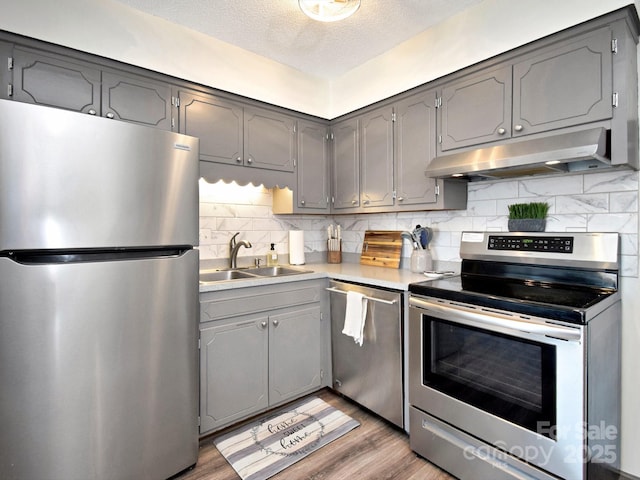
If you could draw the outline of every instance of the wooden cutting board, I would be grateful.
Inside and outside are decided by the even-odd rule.
[[[371,231],[367,230],[365,234],[360,261],[361,264],[366,265],[378,266],[392,268],[399,268],[401,258],[402,244],[401,231]]]

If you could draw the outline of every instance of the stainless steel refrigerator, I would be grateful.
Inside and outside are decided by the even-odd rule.
[[[198,393],[197,352],[198,296],[198,217],[198,139],[165,131],[51,108],[0,100],[0,479],[9,480],[165,479],[196,463],[198,450]]]

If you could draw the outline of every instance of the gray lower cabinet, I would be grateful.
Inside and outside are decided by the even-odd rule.
[[[265,410],[316,390],[330,382],[330,326],[327,295],[325,291],[326,283],[323,279],[205,293],[201,293],[200,356],[201,423],[200,434],[206,434]]]
[[[318,304],[293,308],[269,315],[269,404],[277,404],[302,395],[321,386],[322,378],[322,351],[321,344],[322,332],[321,307]]]
[[[269,353],[268,315],[253,315],[241,319],[213,322],[209,325],[202,325],[200,329],[200,388],[201,396],[200,405],[201,411],[200,432],[204,433],[249,416],[253,413],[267,409],[269,402],[268,392],[269,378],[268,351]]]
[[[172,130],[172,85],[145,77],[113,70],[103,69],[96,65],[76,59],[16,46],[13,50],[13,78],[11,98],[17,101],[59,108],[131,122],[167,130]]]
[[[234,102],[206,93],[180,90],[178,94],[179,100],[179,113],[180,133],[199,137],[201,141],[200,148],[202,161],[253,168],[293,172],[296,159],[296,119],[279,113]]]
[[[538,133],[610,119],[613,115],[612,30],[608,27],[604,27],[518,57],[518,61],[462,77],[442,87],[438,120],[439,153],[485,143],[502,141],[514,137]]]

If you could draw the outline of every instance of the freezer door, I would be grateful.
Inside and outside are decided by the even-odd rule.
[[[43,265],[21,265],[0,257],[0,417],[2,424],[0,439],[0,479],[90,480],[95,479],[165,479],[194,464],[198,453],[198,354],[198,254],[194,249],[179,257],[108,262]]]
[[[0,100],[0,250],[142,247],[165,245],[196,245],[198,241],[198,139],[153,128],[46,107],[4,100]]]

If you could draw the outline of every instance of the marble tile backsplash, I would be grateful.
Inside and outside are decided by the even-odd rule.
[[[418,224],[432,228],[434,232],[431,249],[434,260],[444,262],[459,262],[459,244],[462,231],[507,231],[508,204],[532,201],[546,201],[551,205],[547,222],[547,231],[568,232],[619,232],[621,237],[621,272],[623,276],[638,277],[638,205],[639,177],[638,172],[627,170],[608,171],[503,180],[474,182],[468,184],[468,204],[466,210],[426,211],[380,214],[342,215],[274,215],[271,208],[272,195],[270,190],[250,185],[243,187],[221,183],[211,185],[201,180],[200,189],[200,248],[202,260],[226,259],[229,255],[228,243],[233,233],[240,232],[239,238],[250,240],[252,249],[241,249],[239,256],[248,265],[256,255],[263,258],[272,242],[280,255],[288,255],[288,230],[305,230],[305,252],[326,252],[326,232],[328,224],[335,223],[342,225],[344,253],[360,254],[365,230],[411,230]],[[403,249],[403,258],[410,256],[411,246],[406,244]]]

